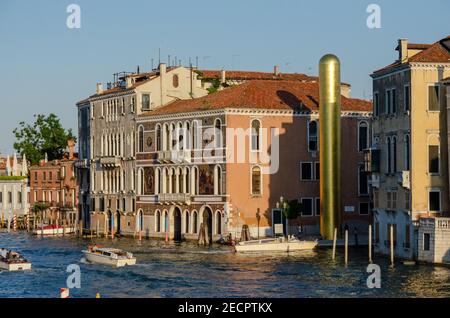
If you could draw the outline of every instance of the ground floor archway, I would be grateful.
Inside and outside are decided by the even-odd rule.
[[[177,206],[174,210],[173,214],[174,218],[174,240],[177,241],[181,241],[182,239],[182,215],[181,211]]]

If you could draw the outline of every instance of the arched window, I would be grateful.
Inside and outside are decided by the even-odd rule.
[[[222,170],[220,166],[216,166],[214,170],[214,194],[217,195],[222,195]]]
[[[215,142],[215,147],[217,148],[221,148],[222,146],[222,124],[220,119],[216,119],[215,122],[214,138]]]
[[[217,211],[216,214],[216,233],[217,235],[221,235],[222,233],[222,215],[220,211]]]
[[[184,189],[185,193],[188,194],[190,193],[190,169],[187,167],[186,166],[184,173],[185,171],[184,178],[184,184],[185,182]]]
[[[170,137],[169,126],[168,124],[164,124],[163,139],[164,137],[163,145],[163,149],[165,150],[169,150],[170,144]]]
[[[164,211],[164,226],[163,230],[164,232],[168,232],[169,230],[169,221],[168,212],[166,211]]]
[[[259,151],[260,149],[260,142],[261,126],[260,121],[255,119],[255,120],[252,121],[251,126],[251,150],[254,151]]]
[[[179,150],[183,150],[184,148],[184,131],[182,123],[181,122],[177,124],[177,134],[178,148]]]
[[[185,211],[185,233],[190,233],[190,215],[189,211]]]
[[[397,139],[396,137],[392,137],[392,161],[393,159],[392,166],[392,172],[395,173],[397,172]]]
[[[261,195],[262,191],[261,190],[261,177],[261,171],[260,167],[256,166],[255,166],[252,168],[251,175],[252,180],[251,185],[251,191],[252,195]]]
[[[184,141],[185,145],[184,146],[185,149],[191,149],[191,144],[190,133],[191,135],[190,128],[190,124],[189,122],[185,122],[184,131]]]
[[[156,218],[155,222],[156,228],[156,232],[161,232],[161,215],[160,211],[156,211]]]
[[[142,126],[140,126],[138,132],[138,151],[140,152],[144,152],[144,127]]]
[[[177,185],[177,189],[176,193],[183,193],[183,175],[182,170],[181,168],[177,168],[176,171]]]
[[[318,150],[318,126],[317,121],[313,120],[308,123],[308,151],[313,152],[319,151]]]
[[[193,195],[197,195],[198,193],[198,169],[197,167],[193,167],[191,170],[191,194]]]
[[[193,121],[192,126],[192,132],[191,134],[192,138],[192,142],[191,144],[193,149],[199,149],[199,131],[198,131],[199,129],[197,121]]]
[[[141,168],[138,173],[138,185],[139,195],[143,195],[144,193],[144,170]]]
[[[161,193],[160,180],[160,170],[161,169],[157,168],[155,170],[155,194],[157,195]]]
[[[358,126],[358,151],[361,152],[368,148],[368,143],[369,135],[368,126],[367,122],[360,122]]]
[[[193,211],[192,216],[192,221],[193,223],[192,228],[192,232],[195,234],[199,233],[198,232],[198,213],[195,211]]]
[[[176,74],[174,74],[172,79],[173,81],[173,86],[174,88],[178,88],[179,84],[179,76]]]
[[[405,135],[405,167],[408,172],[410,169],[410,137],[409,135]]]
[[[170,130],[171,146],[170,150],[175,150],[177,145],[177,140],[176,129],[175,124],[172,123],[170,126]]]
[[[387,146],[387,173],[391,173],[392,156],[391,141],[390,137],[388,137],[386,142]]]
[[[144,227],[143,224],[143,214],[142,210],[139,210],[136,217],[136,229],[137,231],[142,232]]]
[[[161,151],[162,149],[161,131],[161,126],[158,124],[156,127],[156,151]]]

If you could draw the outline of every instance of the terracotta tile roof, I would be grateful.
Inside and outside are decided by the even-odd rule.
[[[450,36],[449,36],[432,44],[408,44],[408,49],[418,49],[423,50],[409,58],[406,62],[402,63],[398,60],[388,65],[373,72],[373,74],[381,72],[398,67],[398,66],[405,65],[412,62],[419,62],[442,63],[450,63],[450,47],[443,42],[448,42]]]
[[[319,83],[306,83],[297,81],[275,80],[267,80],[263,81],[253,80],[240,85],[234,86],[212,94],[200,98],[189,100],[180,100],[159,108],[151,112],[141,115],[141,117],[177,113],[230,108],[265,109],[296,110],[297,111],[309,109],[318,111],[319,95]],[[344,98],[346,97],[342,96],[342,111],[372,111],[372,106],[371,102],[365,100]]]
[[[281,73],[277,75],[273,73],[268,72],[246,71],[230,71],[226,70],[226,78],[233,80],[288,80],[311,81],[316,81],[319,79],[317,77],[309,76],[304,74],[294,73]],[[221,70],[199,70],[198,72],[202,78],[215,79],[221,78]]]

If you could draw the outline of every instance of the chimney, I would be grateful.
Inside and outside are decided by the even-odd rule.
[[[96,86],[96,92],[97,94],[101,94],[103,91],[103,87],[102,83],[97,83]]]
[[[221,70],[221,81],[222,85],[224,83],[226,83],[226,72],[225,70]]]
[[[165,63],[161,63],[159,66],[160,74],[160,76],[162,76],[166,74],[167,70],[166,64]]]
[[[406,39],[399,39],[398,42],[399,60],[402,63],[406,62],[408,59],[408,40]]]
[[[133,84],[133,81],[131,76],[127,76],[126,79],[126,88],[131,88]]]
[[[67,142],[69,154],[69,160],[73,160],[74,158],[75,141],[73,139],[69,139]]]
[[[274,67],[274,74],[275,76],[279,76],[280,72],[279,71],[279,67],[280,66],[276,65]]]

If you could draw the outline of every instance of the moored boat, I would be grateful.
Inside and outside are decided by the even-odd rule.
[[[31,263],[26,260],[23,256],[16,252],[2,248],[1,250],[0,248],[0,269],[8,270],[9,271],[30,270],[31,268]]]
[[[93,246],[89,246],[87,250],[82,251],[84,254],[87,261],[93,263],[118,267],[122,267],[128,265],[136,265],[136,259],[133,254],[116,248],[106,248],[95,245]]]
[[[313,241],[302,241],[293,237],[288,238],[275,238],[256,240],[240,242],[235,245],[235,251],[238,252],[288,252],[306,250],[313,250],[317,246],[318,242],[317,240]]]
[[[52,225],[48,225],[40,227],[34,230],[33,229],[33,234],[36,235],[52,236],[56,235],[71,234],[75,232],[75,228],[71,227],[66,227],[58,225],[58,226],[54,224]]]

